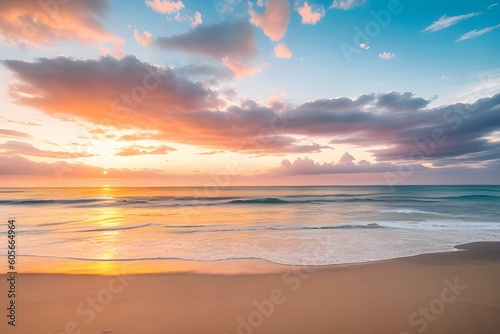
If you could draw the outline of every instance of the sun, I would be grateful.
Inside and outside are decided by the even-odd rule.
[[[108,172],[109,171],[105,170],[104,169],[103,174],[108,174]]]

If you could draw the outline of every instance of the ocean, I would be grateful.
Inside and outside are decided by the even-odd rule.
[[[5,224],[0,234],[0,252],[7,253],[7,219],[16,220],[18,267],[19,272],[73,272],[86,271],[97,272],[110,270],[117,263],[148,263],[146,271],[163,271],[173,263],[184,263],[183,270],[190,270],[190,263],[203,263],[214,268],[226,260],[250,259],[285,265],[323,265],[372,261],[434,252],[451,251],[455,245],[477,241],[500,241],[500,186],[473,185],[469,186],[400,186],[393,189],[386,186],[315,187],[231,187],[208,189],[191,187],[161,188],[0,188],[0,207]],[[6,270],[7,263],[0,263],[0,269]]]

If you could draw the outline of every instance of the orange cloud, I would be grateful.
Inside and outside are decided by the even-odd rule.
[[[96,17],[101,16],[109,7],[107,0],[73,0],[63,4],[55,1],[17,0],[15,1],[0,1],[0,42],[7,45],[30,46],[45,48],[56,42],[73,40],[83,45],[97,44],[102,52],[121,54],[124,40],[106,31]]]
[[[267,0],[266,4],[266,8],[263,14],[257,12],[250,8],[248,12],[251,18],[250,22],[256,26],[261,28],[266,36],[267,36],[273,41],[278,41],[282,39],[286,33],[290,19],[290,5],[288,0]]]

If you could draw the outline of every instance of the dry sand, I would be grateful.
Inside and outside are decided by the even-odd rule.
[[[7,326],[7,316],[1,315],[0,333],[45,334],[100,334],[235,333],[303,334],[308,333],[371,333],[395,334],[406,333],[450,333],[457,334],[500,333],[500,243],[475,243],[458,247],[464,251],[432,254],[360,264],[340,265],[320,267],[284,268],[282,273],[247,275],[169,274],[150,274],[115,277],[92,275],[25,274],[18,275],[18,289],[16,327]],[[2,308],[7,315],[6,296],[3,296]],[[2,275],[2,285],[6,291],[5,275]]]

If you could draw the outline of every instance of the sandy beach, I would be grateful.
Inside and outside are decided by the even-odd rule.
[[[457,246],[461,251],[431,254],[359,264],[293,268],[283,267],[282,273],[233,275],[181,274],[151,274],[112,276],[41,274],[19,274],[18,289],[16,327],[8,326],[8,333],[69,333],[149,334],[172,333],[358,333],[500,333],[500,243],[486,242]],[[7,327],[5,319],[1,325],[3,333]]]

